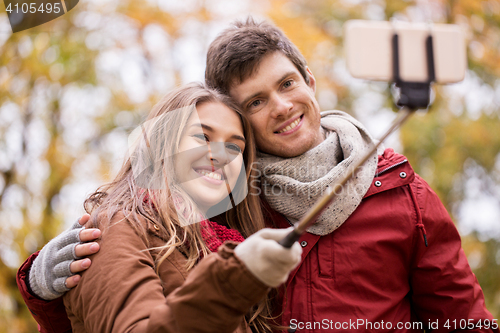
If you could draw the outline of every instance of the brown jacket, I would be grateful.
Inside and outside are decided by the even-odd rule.
[[[91,257],[92,265],[82,276],[78,286],[64,295],[64,302],[74,333],[87,332],[190,332],[252,332],[244,321],[244,314],[266,294],[268,289],[263,283],[256,279],[233,254],[234,244],[227,244],[221,247],[218,253],[210,254],[188,273],[185,269],[186,258],[176,249],[159,267],[159,276],[155,272],[155,263],[156,251],[150,250],[143,240],[139,237],[130,224],[120,213],[112,219],[112,226],[104,232],[100,242],[101,250]],[[149,248],[164,244],[153,223],[142,221],[148,232]]]

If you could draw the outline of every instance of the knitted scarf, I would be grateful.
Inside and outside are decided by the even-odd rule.
[[[244,242],[244,238],[237,230],[228,228],[215,222],[207,220],[202,220],[204,221],[200,222],[202,227],[201,232],[205,243],[211,252],[217,252],[217,249],[226,241]]]
[[[297,222],[325,192],[329,186],[333,186],[347,172],[353,172],[354,176],[350,179],[334,200],[311,227],[307,231],[316,235],[326,235],[339,228],[358,206],[371,185],[377,166],[377,154],[373,154],[359,170],[352,170],[352,165],[358,160],[374,145],[374,141],[362,124],[345,112],[337,111],[326,111],[321,113],[321,126],[326,135],[326,139],[320,144],[301,155],[291,158],[286,158],[260,153],[258,157],[258,163],[261,173],[261,187],[265,198],[271,207],[282,214],[292,223]]]

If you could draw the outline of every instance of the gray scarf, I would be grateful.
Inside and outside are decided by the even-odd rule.
[[[325,192],[328,186],[336,183],[345,172],[355,172],[355,176],[348,181],[346,185],[330,205],[307,231],[316,235],[326,235],[332,232],[342,225],[358,206],[371,185],[377,166],[377,154],[373,154],[359,170],[352,170],[352,164],[361,158],[363,154],[373,146],[374,141],[362,124],[346,113],[341,111],[326,111],[321,113],[321,126],[326,134],[326,138],[322,143],[301,155],[293,158],[284,158],[262,153],[258,153],[258,160],[261,173],[261,188],[266,199],[272,208],[287,217],[290,222],[294,223],[302,217]]]

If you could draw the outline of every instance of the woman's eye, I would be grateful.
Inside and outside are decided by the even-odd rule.
[[[241,153],[242,151],[240,147],[236,144],[230,143],[226,143],[226,148],[230,150],[230,152],[235,153]]]
[[[203,134],[197,134],[191,135],[194,137],[200,140],[208,142],[209,140],[208,136],[207,135],[202,133]]]

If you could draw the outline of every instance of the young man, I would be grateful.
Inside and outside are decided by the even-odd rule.
[[[395,153],[390,149],[369,159],[361,170],[350,170],[351,166],[374,142],[361,124],[340,111],[320,112],[315,96],[315,80],[302,55],[280,30],[267,23],[249,21],[236,24],[219,35],[209,48],[207,57],[206,82],[234,98],[249,116],[260,152],[261,185],[263,202],[269,224],[279,228],[287,227],[301,217],[321,195],[325,189],[344,173],[356,171],[356,175],[341,192],[335,201],[299,241],[303,248],[302,262],[291,274],[276,305],[277,323],[290,326],[290,331],[308,332],[341,330],[346,331],[375,331],[422,332],[430,329],[443,332],[466,328],[478,332],[498,331],[497,325],[485,307],[483,293],[467,262],[457,230],[437,196],[421,178],[415,174],[404,156]]]

